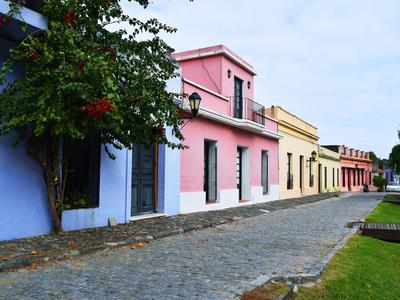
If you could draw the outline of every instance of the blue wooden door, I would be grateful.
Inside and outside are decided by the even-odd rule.
[[[155,159],[156,159],[154,146],[147,148],[140,144],[136,144],[133,149],[132,168],[132,183],[131,206],[131,214],[136,215],[140,214],[151,213],[155,211]]]

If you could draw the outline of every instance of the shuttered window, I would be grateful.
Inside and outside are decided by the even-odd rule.
[[[210,141],[205,141],[204,144],[204,190],[206,193],[206,202],[213,202],[217,201],[217,146],[216,142]]]
[[[269,163],[268,158],[269,160],[268,151],[262,151],[261,166],[261,172],[262,176],[261,177],[263,189],[263,194],[268,194],[269,192],[269,178],[268,169]]]

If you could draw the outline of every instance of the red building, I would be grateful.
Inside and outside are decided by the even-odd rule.
[[[369,152],[362,151],[344,146],[334,145],[328,146],[323,146],[340,154],[341,178],[341,191],[345,192],[349,191],[353,191],[357,192],[362,191],[364,185],[368,185],[370,190],[375,190],[375,188],[372,184],[372,172],[373,166],[372,161],[369,156]]]

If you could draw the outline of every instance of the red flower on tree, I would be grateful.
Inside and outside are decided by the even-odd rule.
[[[117,55],[117,50],[114,48],[110,48],[112,47],[106,49],[106,51],[110,54],[113,59],[115,59]]]
[[[11,18],[9,16],[5,16],[5,17],[0,16],[0,25],[3,25],[1,24],[8,26],[11,22]]]
[[[37,51],[32,52],[29,56],[28,59],[30,63],[33,63],[42,56],[41,52]]]
[[[84,61],[79,61],[78,64],[78,69],[81,71],[83,71],[84,67],[85,69],[86,62]]]
[[[101,98],[89,104],[84,106],[81,110],[82,111],[90,118],[97,118],[95,119],[100,120],[103,118],[103,114],[106,112],[111,112],[115,110],[113,104],[113,102],[107,98]]]
[[[67,12],[63,17],[64,25],[68,27],[69,26],[75,29],[76,28],[76,24],[78,17],[76,13],[72,12]]]

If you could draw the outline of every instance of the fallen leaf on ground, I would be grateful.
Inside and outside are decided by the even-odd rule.
[[[77,263],[73,266],[78,269],[82,269],[82,268],[86,267],[86,264],[82,262],[78,262],[80,263]]]
[[[68,241],[68,245],[70,249],[71,248],[74,249],[79,247],[79,245],[74,241]]]
[[[31,253],[31,255],[35,255],[39,253],[35,250],[32,250]]]
[[[136,249],[141,248],[145,246],[146,246],[147,243],[145,242],[137,242],[133,243],[129,245],[130,249]]]

